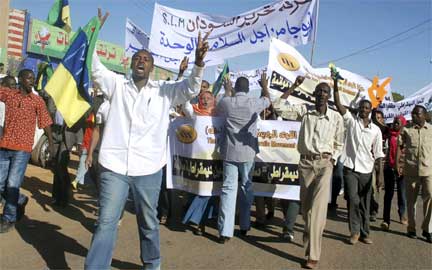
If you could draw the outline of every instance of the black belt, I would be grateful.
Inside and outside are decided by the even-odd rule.
[[[325,159],[330,160],[332,158],[332,154],[327,152],[322,152],[324,153],[316,154],[307,154],[309,155],[301,154],[300,157],[302,159],[304,159],[312,161],[317,160]]]

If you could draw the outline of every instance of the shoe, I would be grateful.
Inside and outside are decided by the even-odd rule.
[[[75,180],[71,182],[71,184],[74,190],[77,190],[78,185],[78,181],[76,180]]]
[[[224,236],[219,236],[218,243],[223,244],[224,244],[230,240],[232,238]]]
[[[422,234],[423,237],[425,237],[427,242],[432,243],[432,233],[429,233],[425,231],[423,231]]]
[[[408,221],[407,217],[404,217],[404,216],[400,218],[400,223],[404,225],[408,225]]]
[[[201,225],[203,224],[196,226],[192,227],[195,229],[193,229],[193,233],[196,235],[201,236],[205,233],[205,225]]]
[[[355,233],[353,234],[352,234],[349,240],[349,242],[351,245],[355,245],[358,241],[359,239],[359,235],[360,237],[359,233]]]
[[[408,237],[414,239],[416,239],[417,238],[416,233],[417,232],[409,231],[408,230],[407,235]]]
[[[255,221],[253,224],[254,227],[258,229],[264,229],[266,226],[266,224],[262,222],[258,221]]]
[[[274,217],[274,212],[273,211],[269,211],[266,215],[266,219],[269,220],[273,219]]]
[[[165,225],[167,222],[167,216],[164,215],[160,217],[160,221],[159,224],[161,225]]]
[[[244,236],[243,237],[247,236],[247,234],[248,230],[240,230],[240,236]]]
[[[385,231],[389,231],[389,224],[386,222],[382,222],[381,225],[380,224],[382,230]]]
[[[29,200],[28,196],[27,198],[26,196],[23,203],[18,205],[17,210],[16,212],[17,216],[16,218],[17,222],[21,220],[25,213],[25,208]]]
[[[358,239],[360,240],[360,241],[366,244],[373,244],[373,240],[372,242],[371,238],[367,237],[362,237]]]
[[[15,222],[11,222],[3,220],[1,220],[0,227],[0,233],[6,233],[13,230],[15,227]]]
[[[288,231],[288,228],[284,227],[283,230],[281,237],[283,239],[287,241],[288,242],[292,242],[294,239],[294,235]]]
[[[312,269],[316,268],[316,267],[318,263],[318,262],[319,261],[315,260],[308,259],[306,262],[305,266],[303,266],[307,269]]]
[[[341,188],[339,194],[339,196],[344,194],[344,188]]]

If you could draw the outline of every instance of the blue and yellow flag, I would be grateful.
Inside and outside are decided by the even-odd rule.
[[[228,63],[225,63],[223,69],[219,75],[213,86],[213,90],[212,91],[214,96],[217,96],[223,84],[224,79],[227,74],[229,74],[229,70]]]
[[[80,28],[75,35],[72,42],[63,59],[48,82],[45,88],[48,93],[53,99],[57,108],[63,117],[68,127],[73,126],[84,114],[91,107],[91,97],[89,93],[90,74],[92,62],[92,57],[100,26],[99,18],[95,17],[82,29]]]
[[[38,65],[38,73],[36,81],[36,90],[39,91],[43,89],[45,89],[45,87],[48,81],[49,81],[53,74],[54,72],[51,63],[50,63],[43,62]]]
[[[55,0],[55,1],[48,15],[47,22],[49,24],[63,29],[68,32],[70,32],[72,28],[71,24],[70,11],[68,0]]]

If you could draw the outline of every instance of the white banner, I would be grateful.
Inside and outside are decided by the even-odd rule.
[[[313,68],[305,58],[293,47],[277,39],[272,39],[270,45],[268,69],[269,83],[270,88],[277,91],[276,94],[273,90],[273,94],[280,96],[295,80],[298,75],[305,76],[305,80],[298,90],[289,97],[289,101],[296,103],[302,103],[306,101],[313,103],[312,95],[316,86],[319,82],[326,82],[333,88],[333,81],[330,76],[330,68]],[[387,78],[380,81],[376,77],[376,84],[373,88],[373,81],[362,76],[340,68],[337,69],[344,80],[339,82],[339,87],[341,102],[344,106],[356,107],[360,100],[365,98],[371,100],[376,96],[381,93],[381,87],[385,88],[386,92],[389,92],[390,83],[391,78]],[[386,93],[382,99],[384,100]]]
[[[137,51],[143,49],[148,49],[149,41],[149,36],[138,26],[134,23],[128,18],[126,18],[125,39],[125,52],[127,57],[132,57],[133,54]]]
[[[416,104],[426,107],[427,111],[432,111],[432,83],[427,86],[416,92],[417,95],[408,97],[401,101],[397,102],[384,102],[380,105],[379,110],[383,112],[386,123],[392,123],[395,116],[403,115],[407,120],[411,120],[411,113]]]
[[[272,37],[282,40],[294,46],[306,44],[313,39],[316,25],[316,0],[290,1],[284,0],[265,5],[234,17],[217,16],[196,12],[184,11],[167,7],[156,3],[153,16],[149,49],[156,54],[171,57],[172,61],[161,61],[159,64],[166,68],[177,69],[179,62],[184,56],[188,56],[190,61],[194,61],[194,53],[197,43],[198,32],[204,33],[212,31],[209,40],[209,52],[206,57],[206,65],[210,66],[222,63],[224,59],[241,55],[268,50],[269,42]]]
[[[223,118],[201,116],[193,120],[184,118],[180,118],[171,123],[169,133],[169,144],[167,170],[167,188],[173,188],[187,191],[196,194],[204,196],[219,195],[223,174],[223,163],[217,151],[218,145],[222,137],[223,125]],[[255,195],[288,199],[299,200],[299,183],[297,170],[298,166],[299,155],[296,149],[298,135],[300,127],[300,122],[284,121],[259,121],[258,126],[258,136],[260,151],[256,158],[253,182]]]

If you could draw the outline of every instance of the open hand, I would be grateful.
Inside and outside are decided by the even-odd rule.
[[[189,58],[185,56],[182,60],[180,64],[179,73],[181,74],[185,73],[184,72],[188,67]]]

